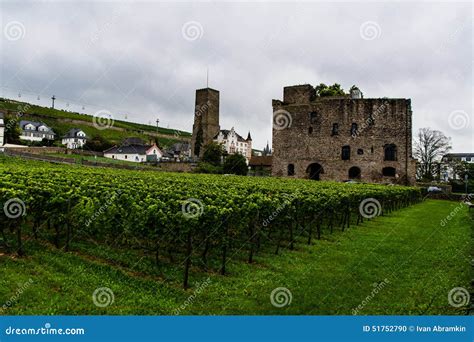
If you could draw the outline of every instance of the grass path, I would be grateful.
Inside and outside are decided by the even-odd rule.
[[[183,292],[177,280],[162,282],[162,270],[159,276],[149,259],[140,259],[126,251],[113,251],[97,247],[80,253],[63,253],[44,245],[29,246],[29,256],[20,259],[4,255],[0,255],[0,314],[171,314],[183,304],[180,314],[352,314],[354,309],[358,308],[357,314],[465,314],[464,309],[451,307],[448,302],[448,292],[455,287],[468,287],[471,276],[471,234],[473,221],[468,215],[466,208],[455,202],[430,200],[370,221],[341,233],[336,231],[332,236],[324,230],[322,241],[315,240],[313,245],[298,244],[296,251],[285,251],[279,255],[266,254],[256,258],[256,264],[249,265],[236,258],[228,266],[230,275],[209,274],[194,270],[192,279],[209,279],[209,283]],[[106,308],[96,307],[92,301],[92,292],[99,287],[110,287],[114,293],[114,303]],[[292,294],[292,303],[279,309],[270,303],[270,293],[277,287],[287,288]],[[166,270],[166,279],[181,279],[180,268]],[[1,304],[10,300],[12,305],[2,311]],[[456,213],[444,224],[440,223],[451,213]]]

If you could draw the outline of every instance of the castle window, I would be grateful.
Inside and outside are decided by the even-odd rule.
[[[338,135],[339,128],[338,123],[334,123],[332,127],[332,131],[331,136]]]
[[[313,111],[314,112],[312,112],[309,114],[310,118],[310,123],[312,124],[316,124],[317,122],[317,113]]]
[[[295,169],[294,164],[288,164],[287,171],[287,175],[290,176],[294,176],[295,174]]]
[[[358,135],[358,125],[356,123],[352,123],[350,133],[352,137],[353,135],[353,137]]]
[[[395,144],[386,144],[384,147],[384,160],[387,161],[396,161],[397,159],[397,148]]]
[[[363,155],[364,153],[363,149],[358,149],[357,152],[358,155]]]
[[[125,159],[127,159],[127,155],[125,155]]]
[[[396,173],[396,169],[392,167],[386,167],[382,169],[382,172],[383,176],[390,177],[395,177]]]
[[[308,130],[308,134],[312,134],[313,132],[313,127],[309,127]]]
[[[372,155],[374,153],[374,149],[372,145],[371,150]]]
[[[342,160],[350,160],[350,146],[346,146],[348,145],[342,147],[342,151],[341,156]]]

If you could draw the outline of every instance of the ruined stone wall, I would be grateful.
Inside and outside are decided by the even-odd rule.
[[[273,156],[272,175],[277,176],[288,176],[288,164],[294,164],[294,178],[309,178],[309,165],[316,163],[323,167],[319,176],[321,180],[333,180],[340,181],[349,179],[349,168],[354,167],[360,168],[360,180],[365,182],[413,184],[415,176],[415,164],[411,156],[411,108],[409,99],[352,99],[348,97],[331,97],[315,98],[308,86],[298,86],[298,88],[286,87],[284,91],[284,101],[273,100],[274,119],[273,138]],[[384,147],[388,144],[395,144],[397,148],[397,161],[384,161]],[[350,160],[342,160],[342,146],[350,146]],[[382,171],[384,167],[393,167],[396,171],[395,176],[383,176]],[[338,124],[338,135],[332,135],[333,124]],[[356,134],[351,134],[352,123],[358,124]]]

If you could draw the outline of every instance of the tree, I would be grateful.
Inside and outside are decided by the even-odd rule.
[[[17,119],[12,116],[8,115],[9,116],[6,116],[4,121],[5,123],[5,133],[4,131],[5,138],[4,136],[5,143],[14,144],[21,144],[21,141],[19,137],[21,134],[21,130],[18,124]]]
[[[248,168],[245,157],[239,153],[235,153],[237,154],[230,155],[225,159],[223,167],[223,172],[226,174],[247,175],[248,169]]]
[[[203,141],[203,131],[201,126],[198,131],[196,135],[196,138],[194,148],[194,152],[195,156],[199,156]]]
[[[215,142],[211,142],[209,143],[203,147],[204,149],[203,158],[202,156],[202,161],[217,166],[221,164],[221,160],[223,155],[223,150],[222,145],[219,144]]]
[[[451,148],[451,138],[446,137],[441,131],[433,130],[430,128],[420,128],[415,139],[414,157],[418,159],[420,164],[417,173],[417,178],[422,179],[429,180],[433,179],[437,171],[436,165],[440,158],[448,152]]]
[[[85,150],[87,150],[101,152],[113,146],[109,141],[105,140],[102,136],[98,135],[94,135],[90,140],[89,138],[83,148]]]
[[[321,97],[332,96],[344,96],[345,94],[344,90],[341,87],[341,85],[336,83],[330,86],[325,85],[327,84],[322,83],[315,87],[316,95],[317,96]]]

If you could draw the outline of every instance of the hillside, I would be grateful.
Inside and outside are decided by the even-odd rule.
[[[111,145],[118,144],[124,139],[128,137],[139,137],[146,141],[155,140],[162,147],[166,147],[178,141],[190,141],[191,134],[183,131],[165,128],[157,128],[154,126],[120,120],[114,120],[113,126],[102,130],[95,127],[93,123],[93,116],[91,115],[49,108],[9,99],[0,98],[0,109],[7,114],[6,121],[11,120],[24,120],[41,121],[51,127],[57,135],[58,139],[54,145],[60,144],[60,139],[70,128],[81,128],[89,137],[100,136]],[[20,118],[16,113],[23,113]]]

